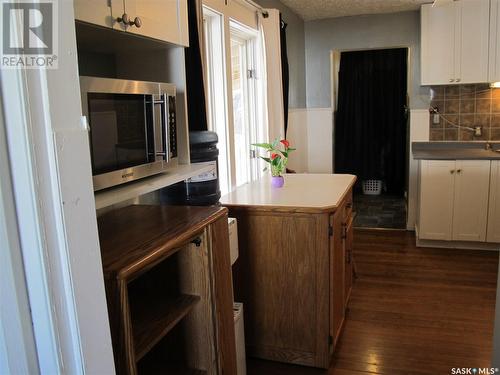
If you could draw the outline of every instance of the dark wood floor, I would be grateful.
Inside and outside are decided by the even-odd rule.
[[[498,262],[498,253],[494,252],[442,249],[416,248],[414,236],[411,232],[356,230],[354,251],[358,275],[353,289],[344,330],[329,371],[306,368],[253,359],[248,361],[248,374],[303,375],[357,375],[380,374],[388,375],[433,374],[450,374],[453,367],[490,367],[491,350]]]

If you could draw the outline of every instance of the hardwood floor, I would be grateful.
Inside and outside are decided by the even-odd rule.
[[[415,248],[414,233],[402,231],[388,231],[356,230],[354,252],[358,278],[355,280],[342,337],[328,371],[288,365],[253,359],[248,360],[248,375],[286,375],[348,375],[389,374],[393,375],[428,374],[450,374],[453,367],[490,367],[498,261],[498,253],[472,250]]]

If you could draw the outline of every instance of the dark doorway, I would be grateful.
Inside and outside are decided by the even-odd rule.
[[[406,205],[404,199],[406,187],[407,149],[407,113],[408,49],[404,48],[342,52],[340,59],[338,101],[335,125],[335,173],[350,173],[358,176],[357,194],[362,194],[363,181],[380,181],[382,194],[362,197],[358,197],[359,209],[366,207],[364,211],[357,210],[359,226],[382,227],[392,228],[406,226]]]

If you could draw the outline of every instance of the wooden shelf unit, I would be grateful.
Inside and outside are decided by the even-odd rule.
[[[229,242],[226,209],[218,207],[192,207],[133,205],[104,214],[98,218],[102,260],[105,279],[109,318],[111,329],[117,374],[136,374],[149,373],[155,369],[169,369],[169,373],[179,374],[204,373],[209,374],[236,373],[236,356],[232,302],[231,268],[229,256]]]

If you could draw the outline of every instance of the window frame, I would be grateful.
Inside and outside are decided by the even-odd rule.
[[[236,38],[245,44],[245,56],[245,97],[246,117],[245,121],[249,130],[248,137],[249,143],[260,142],[267,139],[267,122],[262,122],[258,112],[263,110],[257,97],[259,90],[258,73],[250,79],[246,77],[249,68],[256,73],[258,64],[263,62],[258,58],[257,49],[260,45],[258,40],[260,36],[258,30],[238,21],[230,15],[225,14],[204,3],[203,8],[206,47],[204,52],[206,57],[205,71],[207,79],[207,110],[209,129],[218,133],[220,154],[219,162],[221,190],[223,194],[233,190],[237,187],[237,168],[236,161],[237,151],[235,145],[235,128],[233,100],[231,52],[231,39]],[[263,163],[259,162],[259,151],[251,158],[251,148],[248,144],[249,169],[247,183],[261,178],[263,174]],[[224,131],[222,135],[220,122],[225,122]],[[214,27],[214,18],[219,22],[219,27]],[[214,42],[217,38],[219,45],[214,48]],[[214,53],[218,53],[223,56],[216,57]],[[214,74],[217,68],[219,75]],[[215,67],[215,63],[222,66]],[[264,71],[265,67],[258,67]],[[220,78],[221,72],[225,73]],[[215,125],[216,121],[219,125]]]

